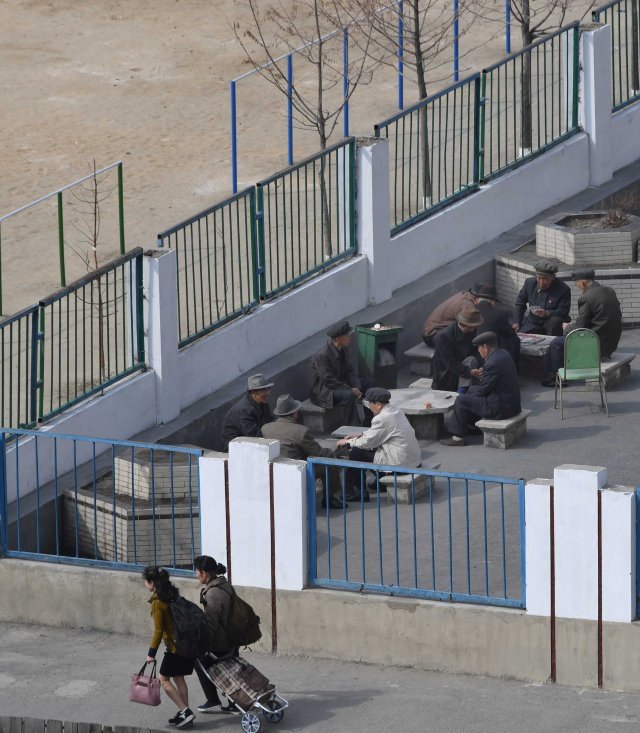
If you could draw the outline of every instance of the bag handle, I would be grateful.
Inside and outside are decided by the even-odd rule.
[[[156,672],[157,662],[155,659],[153,662],[145,661],[138,674],[141,677],[144,673],[148,664],[152,664],[152,667],[151,672],[149,676],[151,678],[155,678],[156,676]]]

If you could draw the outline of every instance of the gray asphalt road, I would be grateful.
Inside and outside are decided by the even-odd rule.
[[[245,656],[276,683],[279,692],[290,701],[290,708],[279,726],[264,722],[264,731],[364,732],[386,730],[414,732],[434,731],[453,733],[513,733],[574,731],[599,733],[637,729],[640,718],[640,694],[576,689],[425,672],[409,669],[250,653]],[[159,708],[151,708],[127,702],[129,675],[137,670],[145,656],[147,639],[61,629],[0,624],[0,714],[163,729],[174,708],[165,699]],[[198,715],[194,731],[242,731],[237,717],[218,715]],[[190,679],[191,703],[199,704],[202,696],[195,676]]]

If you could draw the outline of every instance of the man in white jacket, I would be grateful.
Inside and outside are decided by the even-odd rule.
[[[349,460],[392,466],[401,466],[411,468],[419,466],[421,462],[421,450],[413,428],[405,415],[401,410],[390,404],[391,393],[383,388],[374,387],[367,390],[364,398],[374,415],[370,428],[360,435],[350,435],[338,441],[335,447],[350,446]],[[358,469],[348,469],[346,474],[347,500],[356,501],[360,500],[369,501],[369,496]]]

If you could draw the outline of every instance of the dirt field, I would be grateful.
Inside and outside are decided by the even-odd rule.
[[[123,159],[127,246],[154,247],[157,233],[229,195],[231,186],[229,79],[250,70],[226,20],[237,18],[238,4],[228,0],[3,0],[0,4],[0,86],[3,90],[0,214],[4,214],[86,174],[93,158],[99,167]],[[59,287],[56,208],[54,199],[2,224],[3,311],[6,315],[34,302]],[[286,165],[284,99],[265,81],[255,76],[238,84],[240,186],[248,185]],[[352,101],[351,134],[372,135],[373,124],[396,111],[397,93],[393,71],[384,68]],[[505,41],[501,24],[477,22],[461,43],[461,51],[479,47],[460,62],[462,75],[501,58]],[[87,272],[83,260],[72,252],[86,237],[80,215],[71,210],[79,203],[65,193],[65,236],[67,240],[67,283]],[[103,206],[103,238],[98,252],[102,263],[117,255],[117,200],[113,192]],[[298,159],[316,150],[315,138],[297,130],[295,155]],[[576,0],[572,15],[576,18],[588,3]],[[104,184],[107,191],[116,182],[112,174]],[[296,67],[297,78],[304,81],[304,69]],[[415,96],[408,82],[407,102]],[[517,29],[513,28],[513,47],[517,47]]]

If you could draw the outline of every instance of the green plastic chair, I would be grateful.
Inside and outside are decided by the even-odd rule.
[[[600,392],[601,404],[609,417],[604,378],[601,369],[599,338],[591,329],[577,329],[572,331],[566,336],[564,348],[564,367],[559,369],[556,376],[554,395],[554,408],[557,408],[558,389],[560,395],[561,419],[563,419],[563,382],[594,380],[598,381]]]

